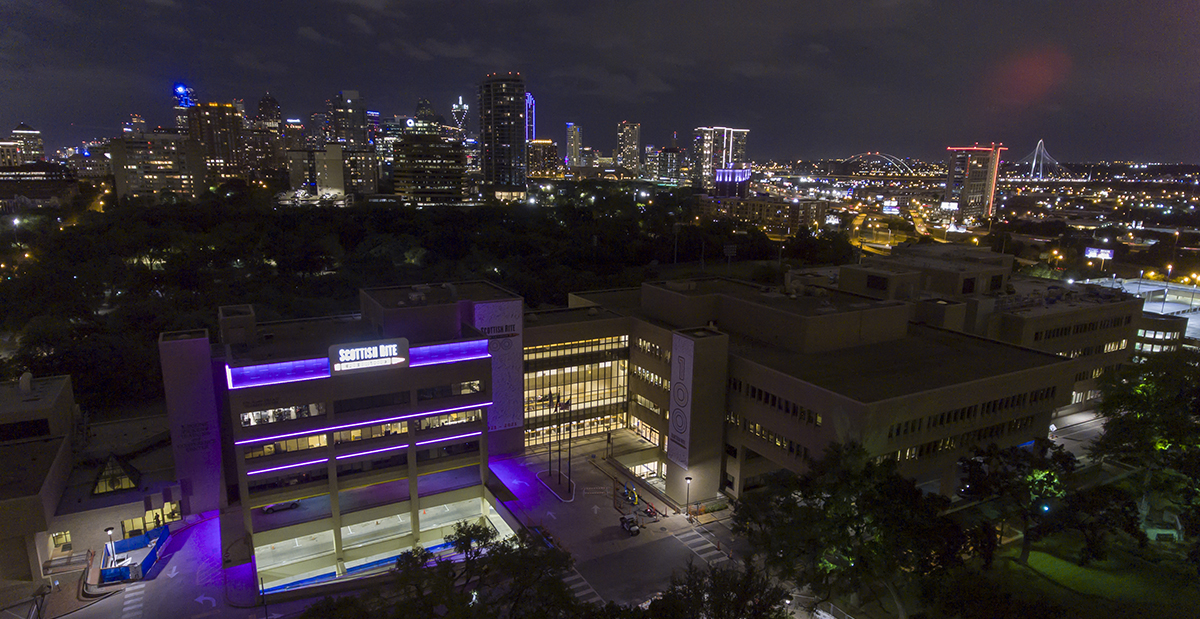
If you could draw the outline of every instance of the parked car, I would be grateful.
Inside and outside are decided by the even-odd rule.
[[[620,519],[622,529],[628,531],[631,536],[637,536],[640,532],[640,528],[637,522],[637,518],[634,516],[622,516]]]
[[[287,501],[285,502],[277,503],[266,505],[261,508],[262,512],[269,514],[279,511],[283,511],[298,508],[300,503],[297,501]]]

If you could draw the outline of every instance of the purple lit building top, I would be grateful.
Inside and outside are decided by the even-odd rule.
[[[715,182],[728,182],[739,183],[748,181],[752,174],[752,170],[748,169],[717,169],[715,172]]]

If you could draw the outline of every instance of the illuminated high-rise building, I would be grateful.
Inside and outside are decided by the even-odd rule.
[[[732,169],[734,164],[749,163],[746,154],[746,141],[749,130],[723,127],[697,127],[694,131],[692,176],[694,185],[697,189],[706,193],[711,192],[714,186],[716,169]]]
[[[428,100],[423,99],[418,102],[416,115],[405,123],[406,127],[394,148],[392,171],[394,192],[404,204],[417,207],[462,205],[466,201],[465,178],[466,157],[462,140],[444,134],[441,119],[433,110]]]
[[[206,182],[212,187],[228,179],[244,177],[246,170],[246,135],[244,118],[234,104],[210,102],[188,108],[188,132],[191,138],[199,143],[203,151],[208,174]]]
[[[482,182],[487,192],[501,199],[514,199],[523,198],[526,189],[525,84],[519,73],[494,73],[486,76],[479,86],[480,148]]]
[[[328,114],[327,121],[329,125],[328,141],[342,144],[351,149],[365,149],[370,146],[367,116],[365,107],[358,91],[348,90],[339,92],[337,96],[328,102]]]
[[[536,139],[536,123],[535,118],[536,112],[536,102],[532,94],[526,91],[525,98],[525,138],[527,142]]]
[[[368,142],[373,145],[376,144],[381,128],[381,117],[380,112],[367,110],[366,114],[368,134]]]
[[[641,160],[640,155],[640,124],[623,121],[618,126],[618,144],[616,164],[629,170],[636,174],[640,173]]]
[[[567,148],[566,163],[568,167],[581,167],[585,165],[583,154],[582,137],[582,128],[578,124],[566,122],[567,142]]]
[[[467,128],[466,122],[469,111],[469,106],[463,102],[461,95],[456,103],[452,105],[452,117],[455,125],[464,138],[466,134]]]
[[[185,132],[188,130],[189,117],[188,108],[195,106],[194,90],[182,83],[176,83],[173,89],[173,93],[176,103],[174,109],[176,124],[176,128]]]
[[[530,176],[552,176],[557,174],[562,166],[563,160],[559,157],[557,144],[553,141],[548,139],[536,139],[530,141],[528,146],[529,172]]]
[[[139,135],[146,131],[146,123],[144,119],[141,115],[135,113],[130,115],[130,119],[122,125],[122,132],[124,136]]]
[[[961,222],[971,220],[981,222],[990,219],[994,214],[994,197],[1001,152],[1007,148],[994,143],[987,146],[975,145],[968,147],[947,147],[947,173],[943,208],[957,211],[954,215],[955,220]]]
[[[31,163],[44,160],[44,142],[39,131],[22,122],[18,124],[11,133],[10,139],[18,143],[21,151],[20,157],[23,163]]]

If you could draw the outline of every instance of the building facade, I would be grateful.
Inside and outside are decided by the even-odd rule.
[[[531,141],[528,146],[529,168],[530,176],[548,177],[560,174],[563,162],[559,155],[557,143],[548,139],[537,139]]]
[[[969,147],[949,147],[947,158],[947,176],[943,201],[948,205],[954,204],[955,219],[960,222],[969,221],[979,222],[988,220],[995,215],[994,197],[1001,154],[1006,148],[998,144],[984,146],[976,145]]]
[[[207,159],[203,146],[196,140],[176,134],[160,134],[156,133],[111,140],[109,147],[116,194],[120,197],[153,197],[162,192],[170,192],[186,198],[196,198],[207,186]]]
[[[21,151],[21,163],[34,163],[45,159],[44,143],[40,131],[33,128],[24,123],[21,123],[16,126],[11,133],[11,140],[18,143]]]
[[[702,196],[697,200],[701,217],[708,219],[730,219],[755,226],[772,238],[787,238],[795,235],[802,230],[815,231],[825,219],[830,203],[822,200],[806,199],[798,199],[788,200],[770,197],[752,198],[730,198]]]
[[[360,315],[259,324],[250,306],[227,306],[219,310],[219,341],[215,348],[206,331],[166,333],[159,339],[164,382],[185,514],[221,509],[223,545],[249,540],[247,553],[234,561],[251,561],[267,592],[347,575],[393,561],[404,550],[418,544],[437,550],[458,521],[487,521],[503,533],[508,526],[494,509],[487,466],[489,455],[519,452],[522,420],[520,406],[521,298],[489,284],[470,282],[454,285],[362,290]]]
[[[717,169],[732,169],[737,164],[749,164],[746,152],[747,129],[738,129],[723,127],[699,127],[694,130],[693,145],[692,180],[698,191],[709,193],[713,192]]]
[[[617,158],[616,164],[630,171],[635,175],[640,175],[642,162],[641,157],[640,132],[640,124],[623,121],[618,126],[617,135],[618,139]]]
[[[580,167],[592,165],[584,155],[584,149],[582,143],[582,127],[574,123],[566,123],[567,142],[566,165],[569,167]]]
[[[244,178],[247,172],[246,149],[246,132],[244,116],[234,104],[209,102],[188,108],[188,135],[200,145],[204,154],[207,175],[205,181],[209,186],[214,187],[227,180]]]
[[[525,84],[519,73],[494,74],[487,75],[479,87],[480,133],[479,137],[482,183],[490,195],[502,200],[523,199],[526,189],[526,153]]]

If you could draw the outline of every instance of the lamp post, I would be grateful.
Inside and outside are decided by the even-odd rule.
[[[1169,293],[1170,277],[1173,265],[1169,264],[1167,266],[1168,273],[1165,282],[1164,293],[1163,297],[1162,306],[1159,312],[1165,312],[1165,304]]]
[[[1189,303],[1189,310],[1194,307],[1194,300],[1198,284],[1200,284],[1200,274],[1195,273],[1191,274],[1193,286],[1193,291]]]
[[[1141,269],[1139,275],[1137,291],[1136,295],[1140,296],[1140,287],[1143,276],[1144,278],[1145,270]]]
[[[105,531],[108,537],[108,541],[106,545],[107,549],[107,553],[105,553],[109,555],[109,560],[110,566],[115,556],[115,548],[112,540],[112,536],[114,529],[113,527],[107,527]]]
[[[692,477],[688,476],[689,477],[685,477],[686,487],[686,497],[685,506],[686,514],[688,522],[691,522],[690,497],[690,485],[692,481]]]

